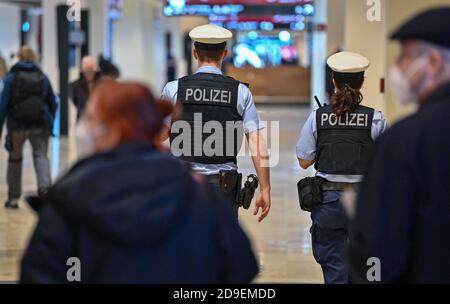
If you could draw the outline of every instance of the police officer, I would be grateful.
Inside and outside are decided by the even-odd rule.
[[[353,281],[366,283],[375,279],[380,279],[382,283],[435,283],[446,284],[450,283],[450,124],[450,6],[435,8],[419,13],[396,30],[391,37],[400,43],[400,53],[392,69],[391,80],[391,88],[399,104],[414,103],[418,106],[418,111],[394,125],[376,142],[370,164],[365,174],[365,180],[361,186],[349,244],[350,273]],[[375,256],[379,261],[380,270],[378,278],[367,277],[368,268],[367,260]]]
[[[311,216],[312,220],[311,234],[313,255],[322,268],[325,283],[340,284],[348,283],[348,274],[344,259],[344,255],[348,236],[347,217],[340,200],[342,191],[348,188],[356,189],[361,180],[366,158],[375,138],[387,129],[387,123],[381,112],[376,111],[371,108],[360,105],[363,99],[360,90],[363,84],[365,71],[369,66],[369,60],[362,55],[350,52],[340,52],[330,57],[327,61],[328,66],[332,69],[335,92],[331,99],[331,104],[322,107],[312,113],[303,128],[297,147],[297,155],[301,168],[306,169],[314,164],[317,171],[316,176],[322,178],[323,202],[313,208]]]
[[[193,57],[198,61],[199,68],[196,73],[168,83],[163,89],[162,98],[182,105],[182,114],[179,120],[171,122],[170,136],[172,153],[191,163],[193,170],[205,176],[212,183],[218,184],[223,191],[232,199],[233,209],[237,218],[238,208],[235,197],[241,183],[237,174],[237,157],[242,140],[242,134],[246,134],[255,168],[260,181],[260,192],[257,196],[253,215],[257,215],[260,208],[259,221],[263,220],[268,214],[271,206],[270,195],[270,177],[266,144],[260,132],[264,127],[256,110],[251,92],[247,86],[232,78],[222,75],[221,68],[223,62],[227,55],[226,44],[232,37],[232,33],[224,28],[208,24],[194,28],[189,34],[194,43]],[[186,131],[184,126],[191,130]]]

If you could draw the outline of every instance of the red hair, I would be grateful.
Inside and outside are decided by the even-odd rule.
[[[95,88],[92,94],[95,100],[95,109],[99,120],[108,127],[116,129],[120,135],[120,143],[154,141],[160,134],[164,125],[164,119],[171,114],[173,107],[169,102],[162,100],[156,100],[150,90],[144,85],[138,83],[126,82],[118,82],[111,80],[102,80]]]

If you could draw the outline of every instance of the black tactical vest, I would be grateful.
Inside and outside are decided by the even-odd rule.
[[[323,173],[338,175],[359,175],[363,174],[369,152],[373,142],[371,134],[372,123],[374,114],[374,109],[362,106],[358,106],[353,113],[348,113],[339,117],[335,114],[332,107],[328,105],[317,110],[316,114],[317,132],[317,160],[315,164],[315,169]]]
[[[243,136],[243,129],[242,116],[237,112],[238,91],[240,83],[232,78],[217,74],[203,73],[199,73],[181,78],[178,82],[178,103],[182,104],[183,114],[181,119],[172,122],[170,140],[172,153],[185,161],[207,164],[221,164],[231,162],[237,163],[237,155],[241,147]]]

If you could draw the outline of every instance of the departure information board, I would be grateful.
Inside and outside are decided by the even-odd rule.
[[[212,23],[234,30],[271,30],[275,28],[289,28],[292,30],[301,31],[305,29],[305,18],[314,15],[314,0],[249,0],[245,1],[241,0],[168,0],[164,10],[165,16],[207,16]]]
[[[216,15],[298,15],[312,15],[314,12],[314,8],[313,1],[309,0],[250,0],[246,1],[238,0],[167,0],[167,4],[164,8],[164,15],[169,16],[194,15],[201,15],[205,16]]]
[[[169,0],[168,3],[173,3],[196,4],[203,4],[216,5],[231,4],[254,5],[293,5],[313,3],[313,0]]]

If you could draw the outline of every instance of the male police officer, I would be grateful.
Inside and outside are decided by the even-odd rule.
[[[399,122],[379,138],[375,146],[373,155],[360,192],[354,224],[351,230],[349,248],[351,272],[354,281],[366,282],[381,279],[381,283],[403,282],[416,283],[450,283],[450,129],[450,7],[428,10],[418,15],[399,28],[391,37],[401,42],[401,52],[392,71],[392,89],[401,103],[417,103],[419,107],[417,113]],[[375,264],[367,265],[369,258],[378,258],[378,277],[368,270]]]
[[[263,127],[253,101],[252,95],[247,86],[230,77],[223,76],[221,70],[222,63],[227,55],[226,42],[232,38],[232,33],[224,28],[208,24],[194,28],[189,34],[194,43],[193,57],[199,62],[199,68],[195,74],[169,83],[165,87],[162,94],[163,98],[182,105],[183,113],[180,120],[172,122],[170,134],[172,153],[191,163],[193,170],[206,176],[209,181],[219,185],[223,191],[232,198],[234,211],[237,217],[238,206],[235,201],[236,191],[241,188],[240,181],[237,175],[237,159],[243,132],[247,135],[254,165],[260,180],[260,192],[256,199],[254,216],[261,210],[259,221],[263,220],[269,212],[271,206],[270,197],[270,178],[268,164],[268,156],[265,142],[259,132]],[[191,129],[187,132],[183,132],[184,127]]]
[[[381,112],[360,105],[363,98],[360,91],[364,81],[364,73],[369,65],[368,59],[361,55],[350,52],[341,52],[330,57],[327,62],[333,73],[333,83],[335,87],[335,92],[331,99],[331,104],[320,108],[312,113],[308,119],[301,133],[300,139],[297,145],[297,155],[301,167],[305,169],[314,164],[317,169],[316,180],[323,181],[319,186],[323,192],[323,199],[321,203],[313,207],[311,215],[313,223],[311,229],[313,254],[316,260],[322,267],[325,283],[343,284],[348,282],[348,274],[345,262],[345,254],[348,235],[347,218],[340,200],[342,191],[347,188],[356,188],[362,179],[362,174],[369,151],[374,139],[380,135],[387,127],[386,121]]]

